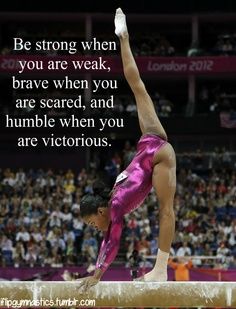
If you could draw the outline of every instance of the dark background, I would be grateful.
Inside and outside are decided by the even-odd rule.
[[[128,13],[166,13],[170,14],[202,12],[233,12],[236,8],[236,1],[232,0],[213,0],[200,1],[198,0],[177,0],[179,1],[169,0],[135,1],[120,1],[116,0],[106,1],[88,0],[84,1],[76,0],[57,0],[44,1],[21,0],[17,1],[1,1],[0,7],[1,11],[22,11],[27,12],[31,11],[44,12],[113,12],[115,8],[120,6]]]
[[[12,17],[11,12],[43,12],[50,12],[47,22],[47,24],[55,24],[55,30],[59,22],[54,22],[52,16],[57,13],[77,13],[106,13],[113,18],[116,8],[121,7],[126,14],[182,14],[189,19],[195,13],[215,14],[236,12],[236,1],[231,0],[219,1],[220,0],[212,1],[208,0],[204,1],[190,0],[173,1],[168,0],[162,1],[157,0],[153,1],[134,1],[130,0],[122,1],[67,0],[27,1],[9,1],[5,0],[0,2],[0,12],[6,12],[5,16]],[[82,149],[77,150],[71,149],[54,149],[44,148],[35,150],[29,149],[20,149],[15,146],[16,138],[19,134],[18,130],[11,130],[0,127],[0,138],[1,138],[0,149],[1,162],[3,166],[17,166],[21,165],[26,166],[36,165],[47,166],[61,166],[62,164],[75,165],[80,161],[81,166],[88,163],[90,155],[90,149]],[[206,148],[214,146],[207,141],[214,137],[214,145],[216,140],[224,142],[230,140],[232,141],[235,135],[235,130],[222,129],[219,124],[219,117],[211,118],[193,118],[179,119],[174,117],[171,119],[162,119],[163,124],[167,131],[171,142],[178,152],[178,144],[183,145],[184,149],[195,148],[203,144]],[[126,138],[132,138],[135,143],[140,132],[136,118],[125,122],[126,125],[123,131],[119,131],[120,136],[117,135],[113,142],[114,148],[123,146]],[[171,89],[182,88],[186,80],[178,77],[175,79],[167,79],[164,84],[170,94]],[[1,30],[9,35],[7,36],[11,39],[11,30],[14,25],[17,27],[17,22],[7,20]],[[12,90],[5,88],[0,90],[2,99],[6,93]],[[140,21],[138,30],[135,24],[133,33],[142,30],[142,25]],[[204,31],[208,26],[207,22],[204,29],[200,29],[201,33],[200,38],[204,38]],[[93,30],[95,33],[102,30],[102,26],[98,27],[94,26]],[[40,28],[40,23],[45,27],[44,21],[39,21],[40,17],[38,17],[37,22]],[[157,85],[162,89],[164,87],[158,79]],[[28,27],[34,24],[34,21],[29,19]],[[107,151],[112,151],[106,148],[103,155],[107,156]],[[1,114],[0,119],[1,126],[4,122]],[[151,82],[150,78],[147,83],[150,89]],[[182,86],[176,86],[178,82],[182,81]],[[77,130],[72,130],[73,135],[77,134]],[[235,149],[234,143],[231,142],[232,149]],[[24,16],[20,21],[24,24]],[[170,22],[168,30],[173,26]],[[232,77],[232,85],[234,82],[234,77]],[[204,143],[201,141],[204,135]],[[40,161],[37,160],[40,153]],[[178,142],[175,135],[178,135]],[[30,133],[34,133],[33,128]],[[155,86],[155,80],[152,86]],[[27,130],[23,130],[28,134]]]

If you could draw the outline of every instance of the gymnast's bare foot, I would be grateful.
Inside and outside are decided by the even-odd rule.
[[[116,10],[115,21],[114,19],[115,27],[115,33],[118,37],[123,38],[129,37],[128,36],[128,32],[126,22],[126,17],[121,8],[119,8]]]
[[[150,282],[148,281],[157,282],[163,282],[167,281],[167,274],[166,272],[160,273],[158,273],[154,270],[153,270],[149,272],[143,276],[140,277],[134,280],[135,281]]]

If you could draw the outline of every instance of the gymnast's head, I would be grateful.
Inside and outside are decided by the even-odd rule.
[[[81,199],[80,206],[80,213],[82,218],[85,223],[93,227],[98,230],[103,231],[107,231],[110,223],[110,218],[108,206],[108,202],[110,198],[109,190],[105,186],[102,182],[96,181],[93,186],[93,194],[87,194]]]

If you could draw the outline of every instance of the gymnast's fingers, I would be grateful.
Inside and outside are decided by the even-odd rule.
[[[80,280],[80,284],[78,286],[78,290],[80,291],[84,290],[82,289],[83,287],[86,283],[86,278],[83,279],[81,280],[80,278],[79,282]]]

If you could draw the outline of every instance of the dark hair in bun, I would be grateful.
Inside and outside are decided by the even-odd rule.
[[[108,207],[108,202],[110,198],[110,190],[105,185],[102,181],[99,180],[94,182],[93,187],[93,194],[87,194],[82,197],[80,204],[80,211],[81,217],[90,216],[88,215],[97,214],[98,207]]]

